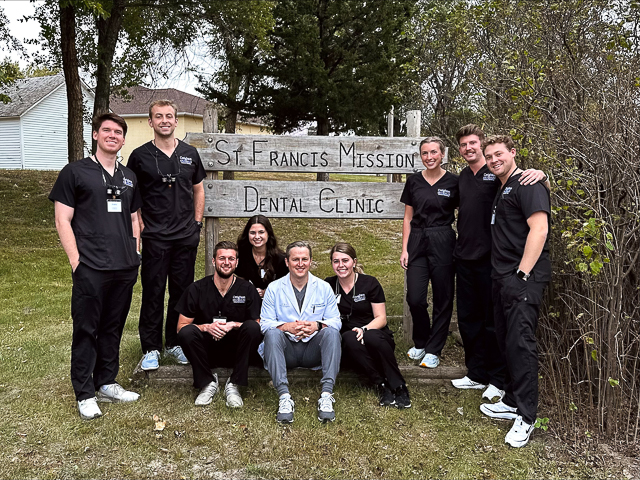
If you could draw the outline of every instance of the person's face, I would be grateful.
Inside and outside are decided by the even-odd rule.
[[[438,143],[433,142],[424,144],[420,148],[420,153],[421,159],[423,164],[427,170],[433,170],[439,168],[442,162],[443,154]]]
[[[332,266],[334,271],[339,278],[345,278],[353,273],[356,261],[347,254],[338,252],[334,252],[332,259]]]
[[[237,257],[236,253],[234,249],[219,249],[216,253],[216,255],[213,261],[215,269],[217,273],[220,277],[225,279],[230,277],[235,271],[237,266]]]
[[[459,153],[469,164],[473,164],[483,159],[480,138],[476,135],[470,135],[461,137],[459,143]]]
[[[125,142],[124,133],[122,127],[115,122],[110,120],[105,120],[98,129],[98,131],[93,131],[93,139],[96,140],[98,149],[105,153],[114,155],[121,149]]]
[[[258,248],[263,247],[267,243],[269,236],[265,228],[262,224],[253,224],[250,228],[248,235],[249,241],[253,247]]]
[[[289,256],[286,260],[291,276],[300,279],[302,279],[306,277],[309,271],[311,264],[311,256],[309,250],[303,246],[290,249]]]
[[[502,179],[512,171],[515,165],[515,161],[516,151],[513,147],[510,151],[505,144],[501,143],[489,145],[485,148],[484,154],[489,170],[499,178]]]
[[[178,123],[173,107],[169,106],[159,106],[157,105],[153,107],[151,116],[148,120],[149,125],[153,128],[155,134],[161,137],[169,137],[173,135]]]

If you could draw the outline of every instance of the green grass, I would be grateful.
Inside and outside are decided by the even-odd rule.
[[[593,467],[581,458],[572,459],[549,433],[537,432],[527,448],[517,450],[506,447],[503,440],[509,424],[486,419],[479,411],[480,400],[478,391],[457,391],[450,387],[409,384],[414,408],[404,411],[378,408],[373,391],[339,380],[335,393],[337,421],[324,426],[315,419],[319,384],[299,382],[291,386],[296,405],[296,421],[290,426],[280,426],[275,423],[276,392],[263,381],[252,382],[245,396],[245,409],[230,411],[219,396],[209,408],[194,408],[195,391],[189,386],[133,386],[143,397],[136,404],[103,406],[104,417],[88,422],[79,419],[69,378],[71,332],[70,309],[71,276],[53,224],[53,207],[46,197],[57,174],[48,172],[0,171],[0,462],[0,478],[535,478],[573,478],[620,476],[620,471]],[[367,272],[378,277],[385,288],[393,330],[400,330],[403,273],[398,263],[401,225],[399,221],[335,221],[275,219],[273,224],[283,246],[296,239],[312,239],[316,264],[314,273],[322,278],[332,272],[326,255],[336,240],[352,241]],[[138,282],[122,342],[119,382],[131,388],[130,376],[141,355],[137,329],[141,287]],[[243,219],[222,220],[220,239],[234,239],[244,224]],[[450,340],[442,356],[445,364],[461,364],[462,350]],[[153,414],[167,421],[165,431],[154,432]],[[397,334],[398,356],[404,363],[406,346]],[[204,274],[203,247],[197,263],[197,278]]]

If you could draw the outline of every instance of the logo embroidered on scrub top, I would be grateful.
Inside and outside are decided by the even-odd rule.
[[[125,177],[123,177],[123,184],[126,186],[133,187],[133,182],[129,179]]]
[[[506,187],[503,192],[503,195],[508,195],[512,189],[512,187]]]
[[[238,304],[246,303],[245,302],[245,296],[233,296],[232,299],[233,303]]]
[[[179,159],[181,164],[191,165],[192,163],[192,159],[193,158],[187,157],[180,156]]]
[[[450,190],[446,189],[438,189],[438,195],[441,196],[450,197],[451,193],[450,194]]]
[[[356,302],[360,302],[366,300],[366,294],[365,296],[364,292],[353,297],[353,301]]]
[[[483,176],[483,181],[494,181],[496,178],[495,174],[489,173],[485,173]]]

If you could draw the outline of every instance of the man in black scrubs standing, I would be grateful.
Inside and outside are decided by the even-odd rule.
[[[543,292],[551,277],[551,266],[549,257],[548,238],[550,215],[550,192],[543,184],[523,185],[519,182],[522,171],[515,163],[516,152],[513,141],[510,136],[493,136],[486,139],[482,145],[487,164],[491,172],[499,178],[501,187],[493,203],[491,218],[492,246],[492,283],[495,325],[499,348],[504,355],[506,362],[505,396],[501,402],[483,404],[480,408],[483,413],[494,418],[515,420],[504,441],[514,447],[521,447],[527,445],[537,417],[538,395],[538,355],[535,335]]]
[[[81,418],[92,419],[102,415],[96,401],[115,403],[137,401],[139,394],[125,390],[115,381],[119,368],[119,349],[123,330],[130,306],[133,288],[137,278],[139,230],[137,211],[141,204],[136,176],[132,171],[117,162],[116,155],[123,145],[127,129],[125,120],[111,112],[95,118],[93,122],[93,139],[97,141],[96,155],[66,165],[59,174],[48,199],[54,201],[56,228],[72,269],[73,283],[71,305],[73,328],[71,355],[71,379]]]
[[[199,406],[209,405],[219,388],[217,374],[212,374],[211,367],[234,367],[225,387],[226,406],[234,408],[243,407],[243,402],[238,386],[248,386],[248,369],[251,359],[259,361],[258,346],[263,341],[259,323],[261,300],[256,289],[251,283],[234,275],[238,262],[238,249],[235,243],[223,241],[215,245],[213,256],[214,274],[197,281],[190,285],[184,293],[176,308],[180,314],[178,324],[178,340],[192,366],[195,387],[201,390],[194,403]]]
[[[481,147],[484,136],[483,130],[476,125],[470,124],[461,128],[456,135],[460,154],[469,164],[459,174],[459,190],[460,200],[457,223],[458,239],[454,253],[456,265],[456,295],[458,323],[465,351],[465,363],[468,371],[466,376],[452,381],[454,387],[462,389],[483,389],[483,398],[500,400],[504,394],[505,367],[504,360],[498,348],[494,325],[491,283],[491,207],[501,182],[488,168]],[[521,176],[522,184],[530,184],[546,180],[544,173],[538,170],[526,170]]]
[[[159,100],[150,104],[148,125],[154,130],[154,140],[134,149],[127,164],[136,174],[139,179],[143,205],[139,212],[142,242],[142,266],[141,270],[142,296],[139,324],[139,332],[143,356],[141,366],[142,370],[154,370],[158,368],[162,345],[164,296],[168,278],[169,299],[167,309],[165,333],[165,353],[183,365],[189,363],[177,341],[178,312],[174,308],[186,288],[193,282],[196,256],[204,210],[204,196],[203,181],[205,173],[201,160],[195,148],[175,138],[174,133],[177,126],[177,106],[169,100]]]

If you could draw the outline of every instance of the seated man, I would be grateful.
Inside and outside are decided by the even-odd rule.
[[[312,254],[310,243],[299,240],[288,245],[286,251],[286,262],[289,269],[289,274],[271,283],[265,291],[261,312],[261,329],[265,336],[264,345],[264,354],[265,366],[269,372],[279,396],[279,408],[276,418],[279,423],[293,423],[294,403],[288,390],[287,368],[301,367],[310,368],[321,367],[323,374],[321,381],[322,391],[318,404],[318,419],[323,422],[335,420],[333,389],[336,377],[339,370],[341,355],[340,316],[334,293],[328,284],[309,273]]]
[[[195,401],[195,405],[202,406],[210,404],[219,387],[217,374],[212,374],[211,369],[215,367],[233,367],[233,372],[225,386],[226,406],[234,408],[243,407],[243,402],[238,386],[248,386],[248,366],[253,353],[257,358],[257,350],[262,338],[259,324],[260,298],[254,286],[233,274],[237,266],[237,247],[233,242],[222,241],[215,246],[213,256],[214,274],[193,283],[187,288],[175,308],[179,313],[178,328],[178,341],[193,369],[194,386],[201,390]]]

